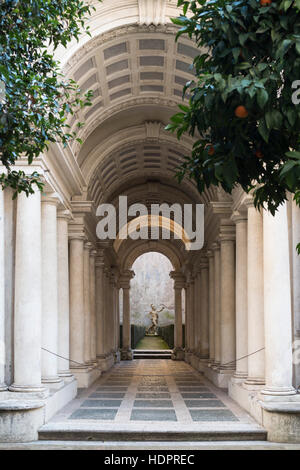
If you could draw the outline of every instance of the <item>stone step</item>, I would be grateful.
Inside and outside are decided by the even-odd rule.
[[[134,359],[171,359],[172,357],[172,350],[156,350],[152,351],[146,350],[135,350],[134,349],[133,354]]]
[[[267,432],[263,429],[256,426],[227,426],[221,429],[216,426],[206,426],[202,424],[197,431],[185,429],[181,430],[173,430],[164,424],[164,429],[156,429],[151,430],[149,425],[147,432],[144,428],[132,430],[108,429],[101,426],[79,424],[74,426],[54,425],[49,423],[41,428],[39,432],[39,441],[66,441],[97,442],[101,441],[122,442],[202,442],[225,442],[234,441],[238,442],[245,441],[267,441]]]
[[[145,451],[152,452],[153,450],[162,451],[169,450],[175,453],[179,449],[182,451],[186,450],[190,453],[197,450],[277,450],[299,450],[299,444],[277,443],[265,441],[227,441],[185,442],[161,442],[136,442],[132,441],[126,442],[113,442],[109,441],[103,442],[71,441],[35,441],[28,443],[10,443],[0,444],[0,451],[3,450],[93,450],[112,451],[116,450],[121,451]]]

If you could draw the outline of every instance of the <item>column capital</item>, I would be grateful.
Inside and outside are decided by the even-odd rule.
[[[70,233],[68,237],[70,241],[77,240],[81,240],[83,243],[86,239],[86,238],[84,234],[76,233],[72,233],[71,235]]]
[[[250,195],[247,195],[243,201],[243,205],[247,208],[252,207],[254,207],[254,200],[253,196],[249,194]]]
[[[207,258],[204,258],[200,259],[200,265],[199,263],[200,272],[204,269],[208,269],[209,265],[208,260]]]
[[[185,276],[180,272],[176,271],[171,271],[170,274],[170,278],[174,280],[174,289],[180,289],[184,288],[186,279],[185,280]]]
[[[235,226],[231,220],[228,220],[228,221],[220,226],[220,236],[219,234],[220,244],[221,244],[225,242],[234,242],[236,237],[236,230]]]
[[[93,244],[91,242],[87,241],[84,243],[84,248],[85,250],[89,250],[89,251],[93,249]]]
[[[61,202],[58,196],[59,195],[53,194],[49,194],[45,193],[47,194],[42,194],[41,201],[42,204],[53,205],[57,207],[59,206]]]
[[[231,220],[236,224],[243,222],[247,222],[247,214],[246,212],[238,211],[234,211],[231,217]]]
[[[100,268],[104,271],[105,264],[104,255],[101,253],[100,255],[99,252],[95,252],[97,253],[96,258],[96,268]]]
[[[126,270],[121,273],[119,281],[120,287],[123,289],[129,289],[130,287],[130,283],[131,279],[133,279],[135,275],[134,271],[130,270]]]
[[[220,249],[220,245],[219,241],[217,241],[213,243],[211,247],[212,251],[219,251]]]
[[[72,219],[72,215],[70,211],[68,210],[59,210],[57,213],[57,218],[59,219],[63,219],[68,221]]]
[[[208,259],[213,258],[214,256],[213,250],[212,249],[208,249],[210,250],[207,250],[206,255]]]
[[[90,257],[96,258],[97,256],[97,250],[93,249],[92,249],[90,253]]]

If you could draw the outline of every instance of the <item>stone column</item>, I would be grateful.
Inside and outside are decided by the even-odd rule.
[[[70,369],[70,365],[69,361],[63,358],[70,358],[70,349],[69,345],[70,339],[70,317],[69,300],[69,264],[68,241],[68,222],[70,219],[70,215],[69,211],[58,211],[57,226],[58,260],[58,353],[60,357],[58,359],[58,373],[60,377],[68,377],[72,376]]]
[[[196,353],[195,352],[195,309],[194,294],[195,282],[193,277],[191,275],[189,282],[189,326],[188,330],[189,336],[189,348],[188,352],[192,354]]]
[[[291,302],[291,286],[289,256],[288,225],[287,218],[287,204],[280,206],[274,218],[269,212],[264,211],[263,215],[264,263],[264,302],[265,324],[265,345],[266,349],[265,353],[266,363],[266,385],[261,394],[283,397],[296,394],[296,392],[292,385],[293,370],[292,349],[292,325]]]
[[[185,282],[184,276],[180,272],[172,271],[169,276],[174,280],[174,296],[175,314],[174,337],[174,351],[173,351],[175,359],[180,360],[184,359],[183,344],[183,335],[182,300],[182,289],[184,288]]]
[[[119,285],[117,281],[116,285],[114,294],[115,294],[116,315],[116,343],[117,353],[119,356],[120,346],[120,294]]]
[[[220,243],[220,255],[221,287],[220,293],[221,313],[221,370],[235,370],[236,349],[235,338],[236,340],[235,323],[235,242],[235,231],[233,231],[234,227],[226,225],[225,230],[221,226]]]
[[[109,281],[110,277],[110,270],[106,267],[105,266],[104,272],[105,276],[104,277],[104,302],[105,308],[104,312],[105,316],[105,352],[106,356],[107,356],[111,355],[112,349],[112,341],[111,320],[111,316],[110,318],[111,313],[110,290],[110,285]]]
[[[4,223],[4,192],[0,187],[0,391],[3,391],[7,389],[5,382],[5,318],[5,265],[4,232],[5,228]]]
[[[42,382],[48,384],[54,384],[61,383],[62,379],[58,375],[58,308],[57,257],[57,207],[59,203],[59,199],[46,196],[42,198],[42,349]]]
[[[95,268],[95,264],[97,252],[96,250],[92,250],[90,254],[90,299],[91,321],[91,361],[96,364],[97,358],[96,344],[97,330],[96,307],[96,283]]]
[[[16,235],[15,282],[15,303],[14,326],[14,384],[8,389],[18,392],[42,392],[46,390],[41,384],[41,330],[42,308],[42,283],[41,238],[41,193],[36,188],[36,192],[28,197],[23,193],[18,194],[17,207]]]
[[[232,219],[236,225],[236,360],[237,358],[235,377],[239,379],[246,379],[248,374],[248,346],[247,301],[247,214],[237,211],[233,213]]]
[[[265,368],[265,351],[255,352],[264,348],[264,290],[263,267],[263,221],[261,213],[254,207],[252,199],[247,202],[248,210],[248,255],[247,259],[248,271],[247,291],[248,295],[248,377],[245,383],[252,386],[260,385],[264,384]]]
[[[187,355],[189,348],[189,312],[189,286],[187,281],[186,280],[185,289],[185,352]]]
[[[134,276],[133,271],[125,271],[121,276],[120,280],[120,284],[123,290],[123,347],[121,353],[123,360],[132,360],[131,343],[131,331],[130,308],[130,281]]]
[[[215,310],[214,311],[215,306],[214,277],[214,255],[212,250],[207,251],[207,255],[209,262],[209,362],[211,365],[214,363],[215,357],[215,323],[214,325],[215,320],[214,316]]]
[[[215,357],[214,366],[217,368],[221,361],[221,348],[220,325],[221,320],[220,317],[220,247],[218,243],[214,243],[212,247],[214,254],[214,281],[215,285],[214,294],[214,311],[215,309],[214,318],[214,323],[215,327],[214,331],[215,335],[214,341],[215,347],[214,359]]]
[[[92,365],[91,352],[91,309],[90,286],[90,252],[92,248],[92,244],[89,242],[84,243],[84,259],[83,263],[84,277],[84,345],[84,360],[87,365]]]
[[[202,260],[200,265],[201,269],[200,279],[201,299],[201,306],[200,329],[200,357],[203,359],[208,359],[209,355],[209,286],[208,269],[208,265],[207,260]]]
[[[105,277],[104,268],[104,260],[103,253],[104,252],[100,253],[96,260],[96,306],[97,328],[97,343],[96,347],[97,351],[97,359],[100,361],[105,358],[105,307],[104,290],[104,275]]]
[[[296,247],[300,241],[300,209],[294,200],[291,202],[292,206],[292,229],[291,252],[292,264],[293,286],[292,290],[293,292],[293,304],[294,326],[294,341],[295,339],[298,343],[300,339],[300,257],[296,251]],[[295,385],[297,388],[300,384],[300,364],[294,364]]]
[[[110,302],[109,300],[110,310],[110,321],[111,343],[111,351],[114,356],[115,354],[117,349],[116,340],[116,308],[115,289],[115,285],[116,283],[114,273],[111,273],[109,280],[109,296]]]
[[[85,341],[84,326],[84,271],[83,264],[84,241],[84,235],[80,234],[70,236],[70,357],[72,360],[70,365],[72,369],[85,369],[86,367],[84,363],[85,359],[84,350]]]
[[[194,321],[193,326],[194,326],[193,330],[194,338],[194,353],[200,358],[201,342],[201,333],[202,309],[202,302],[201,279],[201,271],[198,266],[194,275],[194,287],[193,292],[194,296],[193,307],[194,316],[193,314]]]

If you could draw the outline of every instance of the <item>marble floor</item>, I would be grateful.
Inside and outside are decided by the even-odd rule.
[[[119,429],[134,430],[155,428],[178,431],[183,429],[196,430],[204,426],[211,426],[215,429],[226,429],[227,427],[244,430],[250,429],[261,429],[254,420],[224,393],[217,388],[189,365],[184,362],[179,362],[168,360],[136,360],[122,362],[116,365],[87,390],[79,390],[78,396],[64,408],[45,426],[49,429],[57,429],[62,428],[70,430],[74,428],[97,429]]]

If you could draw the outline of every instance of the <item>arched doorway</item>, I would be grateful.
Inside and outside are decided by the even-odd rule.
[[[135,273],[135,277],[132,281],[131,286],[131,323],[133,331],[132,337],[134,353],[134,358],[152,357],[158,354],[163,357],[171,358],[171,351],[174,347],[174,329],[175,319],[174,282],[170,277],[170,273],[173,269],[171,262],[165,255],[155,252],[150,252],[142,255],[134,262],[133,269]],[[153,328],[152,323],[151,312],[158,311],[157,327]]]

